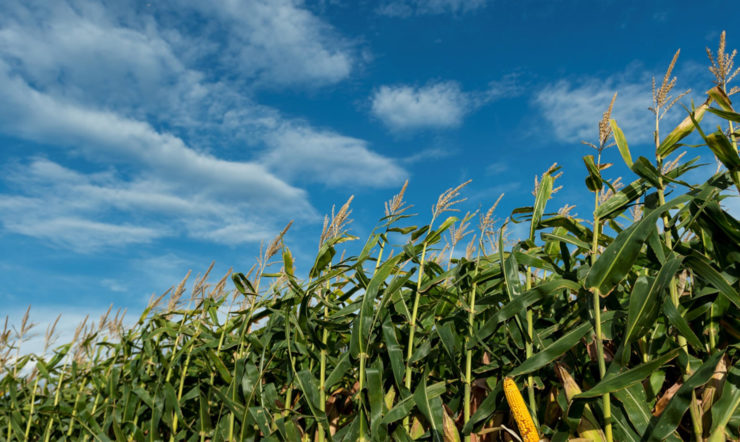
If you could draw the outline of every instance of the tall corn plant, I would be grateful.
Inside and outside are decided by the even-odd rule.
[[[392,200],[378,228],[362,246],[351,247],[347,228],[329,230],[310,269],[297,269],[281,233],[251,272],[230,274],[235,292],[222,281],[211,284],[201,277],[187,300],[185,282],[149,305],[136,323],[125,329],[118,318],[81,332],[83,346],[69,342],[53,349],[49,358],[17,352],[31,322],[0,334],[0,434],[10,440],[332,440],[511,440],[518,432],[529,441],[537,438],[635,441],[698,440],[718,441],[740,437],[740,320],[740,224],[723,206],[727,198],[736,197],[740,165],[732,128],[740,119],[725,90],[726,82],[711,88],[703,104],[686,108],[686,119],[667,132],[657,125],[655,156],[632,156],[626,135],[607,112],[601,122],[597,156],[586,158],[588,191],[594,193],[594,213],[583,220],[567,205],[557,212],[547,208],[558,172],[554,168],[539,177],[533,205],[513,210],[509,223],[529,221],[529,233],[519,241],[492,228],[492,210],[483,219],[480,235],[462,256],[441,249],[441,241],[453,224],[463,231],[466,220],[440,217],[461,199],[462,186],[442,194],[427,224],[403,212],[402,195]],[[633,178],[622,187],[606,177],[605,150],[612,137]],[[685,161],[678,152],[687,148],[714,153],[722,168],[702,182],[690,182],[702,172],[696,159]],[[700,119],[709,112],[724,120],[721,130],[706,132]],[[658,120],[671,104],[663,95],[655,107]]]

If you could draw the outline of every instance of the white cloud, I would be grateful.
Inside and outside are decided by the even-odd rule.
[[[590,77],[572,81],[562,80],[546,86],[535,94],[533,102],[539,109],[545,119],[550,124],[551,134],[560,141],[570,143],[578,143],[582,140],[592,142],[598,138],[598,124],[604,111],[606,111],[614,92],[618,93],[611,117],[616,120],[629,143],[648,143],[653,141],[654,115],[647,109],[652,105],[650,77],[646,72],[636,74],[616,74],[602,80]],[[671,127],[686,116],[678,103],[660,124],[666,128]],[[684,90],[678,84],[674,96]],[[682,100],[685,104],[689,102],[689,97]]]
[[[300,0],[257,0],[210,2],[184,0],[169,4],[153,2],[145,7],[121,7],[92,0],[72,0],[38,4],[9,0],[3,7],[7,13],[1,18],[0,47],[9,54],[38,68],[36,74],[38,81],[57,82],[56,74],[63,72],[62,81],[77,85],[84,79],[86,87],[99,90],[122,80],[133,90],[145,90],[152,95],[163,96],[158,86],[163,81],[187,94],[184,84],[198,79],[183,78],[188,63],[208,62],[229,71],[229,75],[263,84],[290,84],[314,86],[338,82],[348,77],[355,63],[352,45],[334,30],[332,26],[314,14]],[[99,70],[114,76],[109,78],[98,75]],[[87,69],[95,64],[96,70]]]
[[[333,83],[346,79],[352,70],[354,61],[349,44],[336,33],[332,27],[303,7],[303,2],[295,0],[249,0],[217,2],[185,1],[180,3],[197,10],[209,18],[217,18],[224,26],[218,28],[218,32],[228,31],[228,42],[222,55],[226,62],[236,62],[243,73],[267,83],[288,84],[318,84]]]
[[[119,280],[110,278],[106,278],[101,280],[101,286],[102,286],[113,292],[126,293],[129,289],[125,283]]]
[[[87,174],[79,173],[43,158],[37,158],[27,165],[16,165],[6,171],[6,184],[21,191],[15,194],[0,194],[0,222],[8,231],[38,238],[55,245],[81,252],[95,252],[102,248],[149,242],[159,238],[185,235],[192,238],[227,244],[263,241],[274,234],[276,221],[283,213],[260,215],[261,224],[250,220],[249,209],[260,205],[248,201],[215,199],[209,194],[194,189],[187,195],[170,183],[155,178],[126,180],[111,172]],[[304,216],[311,217],[313,212],[308,210]]]
[[[95,1],[77,0],[36,7],[32,3],[6,2],[0,20],[0,126],[0,132],[51,146],[76,158],[74,167],[37,157],[5,165],[4,180],[10,190],[0,195],[0,221],[6,230],[33,237],[81,252],[93,252],[106,247],[150,242],[160,238],[178,236],[228,244],[259,241],[271,237],[287,215],[306,220],[318,219],[305,190],[288,183],[286,179],[340,186],[352,181],[375,186],[394,185],[404,171],[392,160],[371,151],[366,142],[327,130],[317,131],[304,122],[285,119],[278,110],[254,103],[248,95],[256,83],[273,80],[278,84],[315,84],[339,81],[349,74],[352,65],[349,50],[326,24],[295,1],[225,3],[214,6],[182,3],[183,11],[196,12],[227,37],[228,49],[247,52],[230,53],[208,38],[182,32],[145,9],[126,13]],[[236,141],[264,146],[259,156],[245,148],[239,160],[224,160],[201,147]],[[216,57],[225,67],[237,56],[242,58],[223,75],[224,81],[207,80],[208,74],[197,70],[204,57]]]
[[[374,93],[371,104],[371,112],[393,130],[415,129],[433,127],[442,128],[456,127],[460,125],[465,114],[469,111],[471,104],[469,97],[460,88],[458,83],[451,81],[430,84],[422,87],[415,87],[403,85],[397,86],[383,86]]]
[[[317,131],[307,126],[288,124],[270,134],[267,138],[267,143],[272,147],[263,159],[265,163],[280,173],[304,182],[318,182],[334,186],[349,185],[383,187],[399,183],[407,176],[406,172],[393,161],[369,150],[365,141],[328,132]]]
[[[466,13],[484,8],[487,4],[487,0],[392,0],[384,2],[378,9],[378,12],[383,15],[402,17],[406,17],[412,15],[453,13],[452,14]]]
[[[419,87],[407,85],[385,85],[376,90],[371,98],[371,112],[392,130],[409,130],[427,128],[450,128],[459,126],[467,114],[494,101],[521,95],[525,88],[520,82],[517,73],[505,75],[499,80],[491,81],[486,89],[474,91],[463,91],[456,81],[445,81],[431,82],[424,86]]]
[[[104,246],[122,246],[139,243],[145,243],[164,235],[163,231],[154,228],[129,225],[98,222],[86,219],[61,217],[49,219],[42,218],[29,213],[26,218],[20,218],[4,215],[3,219],[5,228],[13,232],[35,237],[51,243],[75,250],[84,252],[96,250]],[[43,205],[43,201],[38,201],[39,205]],[[2,200],[0,200],[0,207],[2,207]]]
[[[263,145],[266,137],[292,123],[281,116],[277,110],[257,104],[248,97],[257,85],[272,81],[278,84],[336,82],[350,74],[352,56],[349,47],[328,24],[294,0],[227,2],[212,4],[184,1],[170,9],[158,4],[130,12],[93,1],[77,0],[73,3],[57,2],[47,8],[37,8],[21,2],[7,2],[8,14],[0,17],[0,97],[19,105],[20,112],[0,109],[0,131],[4,125],[12,134],[46,142],[50,138],[72,145],[89,144],[88,154],[100,157],[113,153],[117,161],[146,161],[152,164],[175,161],[167,170],[208,183],[239,177],[228,189],[255,189],[262,183],[296,195],[296,190],[277,182],[259,163],[225,162],[187,146],[178,133],[205,145],[231,144],[236,141]],[[207,79],[212,73],[198,70],[205,65],[222,70],[219,82]],[[324,129],[324,138],[336,137],[333,146],[340,146],[346,137]],[[191,29],[181,24],[194,16],[201,18]],[[358,153],[352,149],[335,153],[346,155]],[[367,160],[379,157],[368,150]],[[172,130],[154,129],[165,126]]]
[[[14,192],[0,193],[0,221],[9,231],[29,235],[80,251],[94,251],[106,246],[149,242],[158,238],[184,235],[193,238],[230,244],[267,238],[288,213],[309,220],[317,218],[306,191],[286,181],[317,182],[340,187],[348,181],[380,186],[404,173],[395,161],[371,151],[366,142],[327,130],[313,130],[307,123],[284,118],[278,110],[255,103],[249,96],[260,83],[315,85],[339,81],[349,75],[353,64],[350,47],[324,22],[299,3],[290,0],[229,2],[214,6],[188,1],[171,10],[125,9],[88,0],[73,0],[41,6],[23,2],[4,2],[0,22],[0,127],[2,133],[52,146],[74,158],[75,167],[37,158],[5,165],[5,182]],[[236,153],[240,160],[221,159],[208,147],[235,143],[250,144]],[[195,13],[204,29],[191,29],[180,21]],[[223,80],[215,81],[199,68],[213,64]],[[79,233],[90,229],[88,237]]]
[[[304,196],[304,192],[281,181],[259,165],[254,163],[221,160],[207,154],[197,152],[188,146],[179,138],[169,133],[158,133],[147,123],[122,117],[112,112],[91,110],[61,101],[33,89],[27,83],[4,72],[0,65],[0,100],[7,104],[0,112],[0,128],[5,132],[36,141],[45,142],[53,140],[57,143],[77,147],[89,156],[122,163],[134,162],[146,166],[160,176],[171,180],[189,183],[220,194],[231,193],[243,198],[258,199],[265,194],[270,194],[281,200],[301,200]]]

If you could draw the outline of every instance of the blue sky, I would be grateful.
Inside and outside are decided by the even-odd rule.
[[[352,230],[363,238],[383,212],[383,204],[409,179],[408,199],[426,223],[437,194],[470,178],[464,210],[486,209],[504,191],[497,215],[504,219],[513,208],[529,204],[533,178],[557,161],[565,168],[552,208],[575,202],[577,215],[589,219],[591,197],[585,192],[582,156],[591,153],[580,141],[597,139],[597,124],[613,93],[619,91],[614,113],[635,154],[651,155],[650,77],[661,79],[675,51],[680,47],[677,90],[694,89],[681,103],[687,104],[712,86],[705,47],[716,49],[721,30],[728,29],[728,48],[740,47],[739,10],[726,1],[669,1],[347,0],[141,1],[2,1],[0,9],[0,312],[15,316],[29,304],[38,323],[62,311],[71,320],[104,310],[111,303],[138,312],[153,293],[161,293],[192,269],[197,274],[215,260],[218,277],[231,268],[245,272],[257,257],[260,242],[270,240],[290,219],[295,221],[286,241],[305,271],[316,249],[323,215],[354,194]],[[677,105],[663,128],[683,118],[683,110]],[[606,159],[621,163],[615,150]],[[614,176],[626,171],[615,166]]]

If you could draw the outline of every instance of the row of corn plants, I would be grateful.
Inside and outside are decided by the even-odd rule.
[[[600,123],[595,155],[584,156],[586,186],[594,196],[593,213],[586,220],[548,206],[561,171],[555,165],[537,178],[531,205],[515,209],[504,222],[495,221],[494,207],[479,214],[455,214],[465,184],[441,194],[428,224],[419,226],[404,200],[405,188],[385,206],[385,215],[362,246],[349,231],[350,201],[327,217],[312,267],[299,273],[282,233],[266,248],[251,271],[230,273],[215,284],[208,284],[208,272],[194,282],[187,297],[185,281],[151,303],[134,324],[124,328],[120,315],[82,324],[71,343],[53,347],[53,329],[46,331],[51,357],[20,353],[19,348],[31,326],[26,316],[19,328],[5,328],[0,337],[0,440],[234,441],[239,440],[336,441],[381,440],[508,441],[566,440],[613,441],[720,441],[740,438],[740,223],[721,206],[722,199],[739,196],[740,166],[734,126],[740,119],[726,92],[728,76],[720,77],[701,105],[685,109],[686,118],[672,130],[661,131],[661,119],[672,105],[672,63],[661,85],[654,87],[655,155],[634,157],[609,107]],[[684,161],[678,150],[699,149],[714,154],[720,167],[703,182],[691,183],[699,159]],[[613,144],[633,176],[628,184],[609,177],[603,152]],[[515,242],[505,234],[512,223],[525,223],[529,234]],[[702,128],[701,119],[711,112],[724,123],[712,132]],[[690,133],[699,144],[684,144]]]

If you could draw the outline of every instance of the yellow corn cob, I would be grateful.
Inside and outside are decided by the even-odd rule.
[[[515,382],[510,378],[504,378],[504,390],[507,401],[516,421],[520,433],[524,442],[538,442],[540,439],[530,414],[527,408],[523,398]]]

